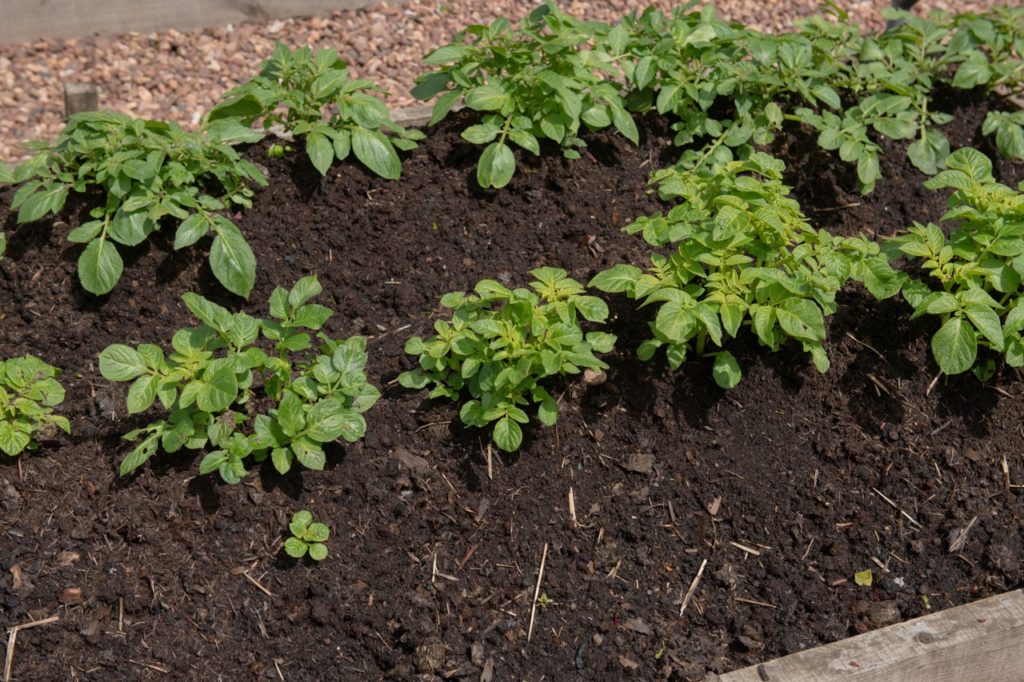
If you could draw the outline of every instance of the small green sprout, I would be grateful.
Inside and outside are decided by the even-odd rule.
[[[64,401],[65,390],[56,378],[61,371],[31,354],[21,357],[0,361],[0,450],[10,456],[16,456],[26,449],[36,449],[38,445],[34,438],[41,432],[54,426],[70,434],[70,425],[65,417],[53,414],[53,408]]]
[[[311,512],[302,510],[294,514],[289,525],[291,537],[287,538],[284,544],[285,552],[293,558],[300,559],[308,553],[310,558],[319,562],[327,557],[328,551],[325,543],[330,535],[330,530],[326,524],[318,522],[313,522]]]

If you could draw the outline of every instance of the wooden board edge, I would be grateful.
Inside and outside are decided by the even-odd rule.
[[[839,641],[717,676],[711,675],[707,680],[718,682],[830,682],[842,681],[863,682],[1020,682],[1024,676],[1024,590],[1018,589]]]
[[[264,22],[290,17],[329,14],[334,10],[357,9],[380,4],[381,0],[260,0],[253,2],[234,0],[45,0],[8,0],[2,4],[4,21],[0,22],[0,45],[25,42],[43,39],[81,38],[92,34],[113,35],[126,33],[209,28],[250,21]],[[390,0],[392,4],[401,4],[402,0]]]

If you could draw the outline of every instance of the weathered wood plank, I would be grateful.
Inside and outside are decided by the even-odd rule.
[[[719,682],[830,682],[851,680],[858,682],[1020,682],[1024,675],[1024,591],[1016,590],[850,638],[722,675],[717,678]]]
[[[113,34],[132,31],[147,32],[171,28],[182,29],[216,26],[250,20],[264,21],[277,18],[327,13],[339,9],[351,9],[378,4],[380,0],[3,0],[0,24],[0,44],[28,41],[40,38],[65,38],[86,36],[94,33]]]

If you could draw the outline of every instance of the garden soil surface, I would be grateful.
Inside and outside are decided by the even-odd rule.
[[[458,139],[465,114],[438,127],[406,160],[398,183],[372,177],[353,164],[336,165],[323,180],[300,155],[270,161],[258,145],[246,153],[268,168],[271,182],[238,221],[259,259],[257,283],[249,302],[230,297],[211,278],[203,245],[175,253],[168,235],[127,252],[124,278],[112,294],[97,299],[81,291],[74,271],[80,248],[64,238],[88,211],[79,203],[58,220],[19,227],[5,210],[0,216],[11,243],[0,268],[0,358],[32,352],[63,369],[73,436],[50,437],[37,452],[0,460],[0,628],[59,617],[16,634],[13,680],[438,680],[695,680],[1022,586],[1024,460],[1021,373],[1003,367],[984,385],[970,375],[941,377],[928,351],[934,320],[913,320],[899,299],[876,303],[859,287],[843,291],[827,342],[833,369],[822,376],[795,345],[770,355],[744,337],[733,346],[746,375],[732,392],[714,386],[708,361],[696,360],[671,373],[664,362],[634,359],[647,320],[619,296],[610,299],[619,343],[604,384],[588,385],[574,378],[552,385],[562,410],[557,427],[530,426],[519,454],[488,453],[488,433],[459,426],[457,408],[397,386],[396,375],[411,364],[402,345],[444,313],[437,299],[486,277],[524,286],[534,266],[560,266],[582,281],[618,261],[643,262],[649,249],[618,228],[660,206],[644,189],[649,172],[674,160],[665,121],[644,119],[639,149],[605,133],[591,135],[582,159],[567,162],[550,148],[539,158],[526,156],[508,189],[483,192],[474,181],[478,149]],[[121,480],[116,467],[130,447],[119,436],[147,420],[125,414],[125,389],[99,377],[96,355],[111,342],[168,344],[175,329],[194,324],[180,298],[188,290],[261,316],[271,290],[317,272],[335,316],[326,325],[331,336],[368,335],[370,379],[383,390],[362,443],[332,447],[324,472],[257,470],[236,487],[196,472],[201,453],[158,455],[138,473]],[[853,170],[793,128],[771,146],[790,166],[789,182],[814,224],[839,232],[884,235],[941,216],[947,195],[925,190],[899,144],[885,144],[884,179],[870,196],[857,195]],[[281,550],[288,519],[300,508],[331,525],[330,555],[322,564],[291,560]],[[972,145],[995,155],[978,131],[988,103],[961,96],[944,104],[959,117],[946,131],[954,146]],[[1024,163],[997,162],[998,179],[1014,185],[1024,178]],[[697,574],[702,578],[682,614],[683,595]],[[872,586],[856,585],[853,574],[871,569]]]

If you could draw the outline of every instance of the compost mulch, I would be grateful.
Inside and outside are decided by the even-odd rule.
[[[40,451],[0,460],[0,620],[3,630],[56,615],[60,620],[17,633],[12,679],[544,680],[698,679],[1018,587],[1023,583],[1021,490],[1024,474],[1021,374],[1005,367],[984,385],[970,375],[941,378],[928,350],[934,320],[909,320],[909,308],[895,299],[877,304],[859,287],[844,291],[828,329],[832,371],[821,376],[796,345],[770,355],[745,338],[734,345],[746,377],[732,392],[714,386],[708,361],[694,360],[672,373],[663,361],[640,363],[632,352],[645,331],[644,312],[613,296],[611,330],[621,337],[604,384],[587,385],[575,378],[554,384],[562,412],[556,428],[529,427],[519,454],[487,453],[488,432],[460,427],[456,407],[398,387],[406,337],[429,334],[441,295],[489,278],[524,286],[532,267],[559,266],[581,281],[619,261],[643,263],[649,248],[618,228],[661,205],[644,187],[649,171],[672,162],[671,132],[660,118],[644,118],[639,148],[608,134],[592,134],[581,160],[525,155],[509,188],[484,192],[473,180],[478,148],[458,139],[466,112],[441,125],[405,161],[400,182],[383,181],[346,162],[321,178],[301,154],[271,161],[259,145],[246,153],[268,169],[271,183],[237,220],[258,258],[257,284],[248,303],[229,296],[212,278],[201,247],[174,253],[167,235],[127,252],[122,283],[106,298],[83,293],[74,272],[79,249],[64,237],[87,214],[84,203],[70,207],[60,221],[20,226],[0,208],[11,245],[0,267],[0,358],[32,352],[63,369],[74,436],[45,441]],[[233,308],[263,315],[271,289],[317,272],[335,316],[326,325],[331,336],[368,335],[370,378],[385,394],[369,414],[365,441],[331,448],[324,472],[256,470],[236,487],[196,474],[201,453],[159,454],[136,475],[119,479],[116,466],[129,447],[119,436],[146,421],[124,412],[125,387],[99,377],[96,355],[111,342],[168,344],[174,330],[193,324],[180,295],[194,290]],[[886,144],[882,181],[871,196],[857,194],[852,170],[799,129],[787,129],[771,147],[787,162],[794,192],[815,224],[843,233],[885,234],[941,216],[947,195],[920,189],[924,178],[906,162],[903,144]],[[280,546],[291,513],[304,508],[333,528],[328,559],[320,565],[286,558]],[[944,101],[958,119],[945,129],[954,146],[973,145],[995,156],[977,130],[990,102],[963,96]],[[1024,164],[999,161],[998,178],[1015,186],[1024,176]],[[701,579],[681,616],[682,597],[706,560]],[[531,615],[543,555],[542,603]],[[871,587],[855,584],[854,573],[872,569]]]

